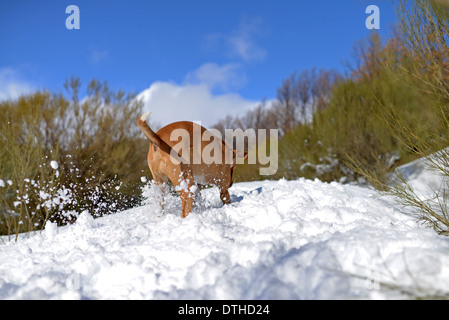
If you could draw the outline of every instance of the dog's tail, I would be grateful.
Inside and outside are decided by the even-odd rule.
[[[179,163],[189,163],[180,155],[178,151],[176,151],[169,145],[164,141],[150,128],[146,122],[151,112],[147,112],[141,115],[137,121],[137,124],[141,130],[148,139],[149,141],[153,143],[163,151],[169,154],[174,159]]]
[[[161,146],[162,142],[161,138],[150,128],[146,122],[146,121],[149,116],[151,112],[147,112],[142,115],[141,115],[137,121],[137,124],[146,137],[147,137],[149,141],[153,143],[159,147]]]

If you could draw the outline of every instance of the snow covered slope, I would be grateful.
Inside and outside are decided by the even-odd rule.
[[[420,196],[424,198],[431,198],[435,196],[435,191],[442,191],[447,188],[447,179],[432,168],[427,158],[421,158],[414,161],[408,163],[397,168],[399,172],[409,183],[412,187],[415,193]]]
[[[167,213],[161,214],[154,188],[149,189],[148,205],[93,220],[87,212],[82,213],[75,224],[59,228],[49,223],[43,233],[25,235],[16,242],[0,243],[0,299],[34,298],[43,299],[252,299],[336,299],[359,298],[410,298],[449,294],[449,239],[419,225],[414,217],[402,213],[391,198],[380,197],[373,191],[360,187],[300,179],[296,181],[267,181],[235,184],[230,190],[233,204],[221,206],[217,188],[203,190],[200,205],[187,219],[181,219],[179,200],[171,195],[167,201]]]

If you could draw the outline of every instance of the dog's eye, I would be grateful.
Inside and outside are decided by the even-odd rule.
[[[155,153],[157,150],[157,146],[155,145],[153,145],[153,149]]]

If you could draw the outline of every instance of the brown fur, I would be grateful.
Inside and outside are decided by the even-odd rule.
[[[205,164],[201,158],[201,163],[197,164],[193,164],[193,136],[194,127],[197,126],[195,130],[201,129],[201,135],[208,130],[199,125],[192,122],[184,121],[172,123],[164,127],[155,133],[146,123],[148,113],[143,115],[138,119],[137,124],[150,142],[149,150],[147,158],[149,167],[156,185],[160,185],[170,179],[178,193],[182,202],[182,213],[181,217],[184,218],[191,212],[194,200],[194,188],[190,187],[200,184],[209,184],[218,186],[223,204],[230,203],[230,196],[228,190],[233,184],[233,174],[235,167],[236,151],[228,150],[232,156],[232,164],[225,164],[225,152],[228,145],[221,139],[221,152],[222,164]],[[174,129],[184,129],[189,133],[190,139],[190,164],[183,163],[175,164],[170,156],[171,149],[181,140],[175,141],[170,141],[170,137]],[[211,142],[205,141],[201,141],[201,152]],[[246,152],[243,158],[247,158]]]

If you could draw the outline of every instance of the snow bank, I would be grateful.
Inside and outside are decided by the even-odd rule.
[[[166,200],[166,213],[161,213],[158,193],[148,189],[149,198],[144,206],[93,220],[88,212],[83,212],[75,224],[59,228],[49,222],[43,232],[25,235],[16,242],[0,243],[0,299],[253,299],[321,299],[425,297],[431,295],[448,294],[449,282],[449,240],[417,224],[416,219],[401,212],[392,199],[377,196],[375,192],[360,187],[300,179],[296,181],[268,181],[236,184],[230,189],[232,204],[222,206],[217,189],[202,190],[200,204],[187,219],[180,219],[180,200],[170,195]]]
[[[435,196],[435,192],[443,191],[443,190],[447,189],[447,179],[431,166],[428,159],[425,158],[421,158],[401,166],[397,169],[402,176],[407,180],[413,189],[416,194],[425,198],[432,198]]]

